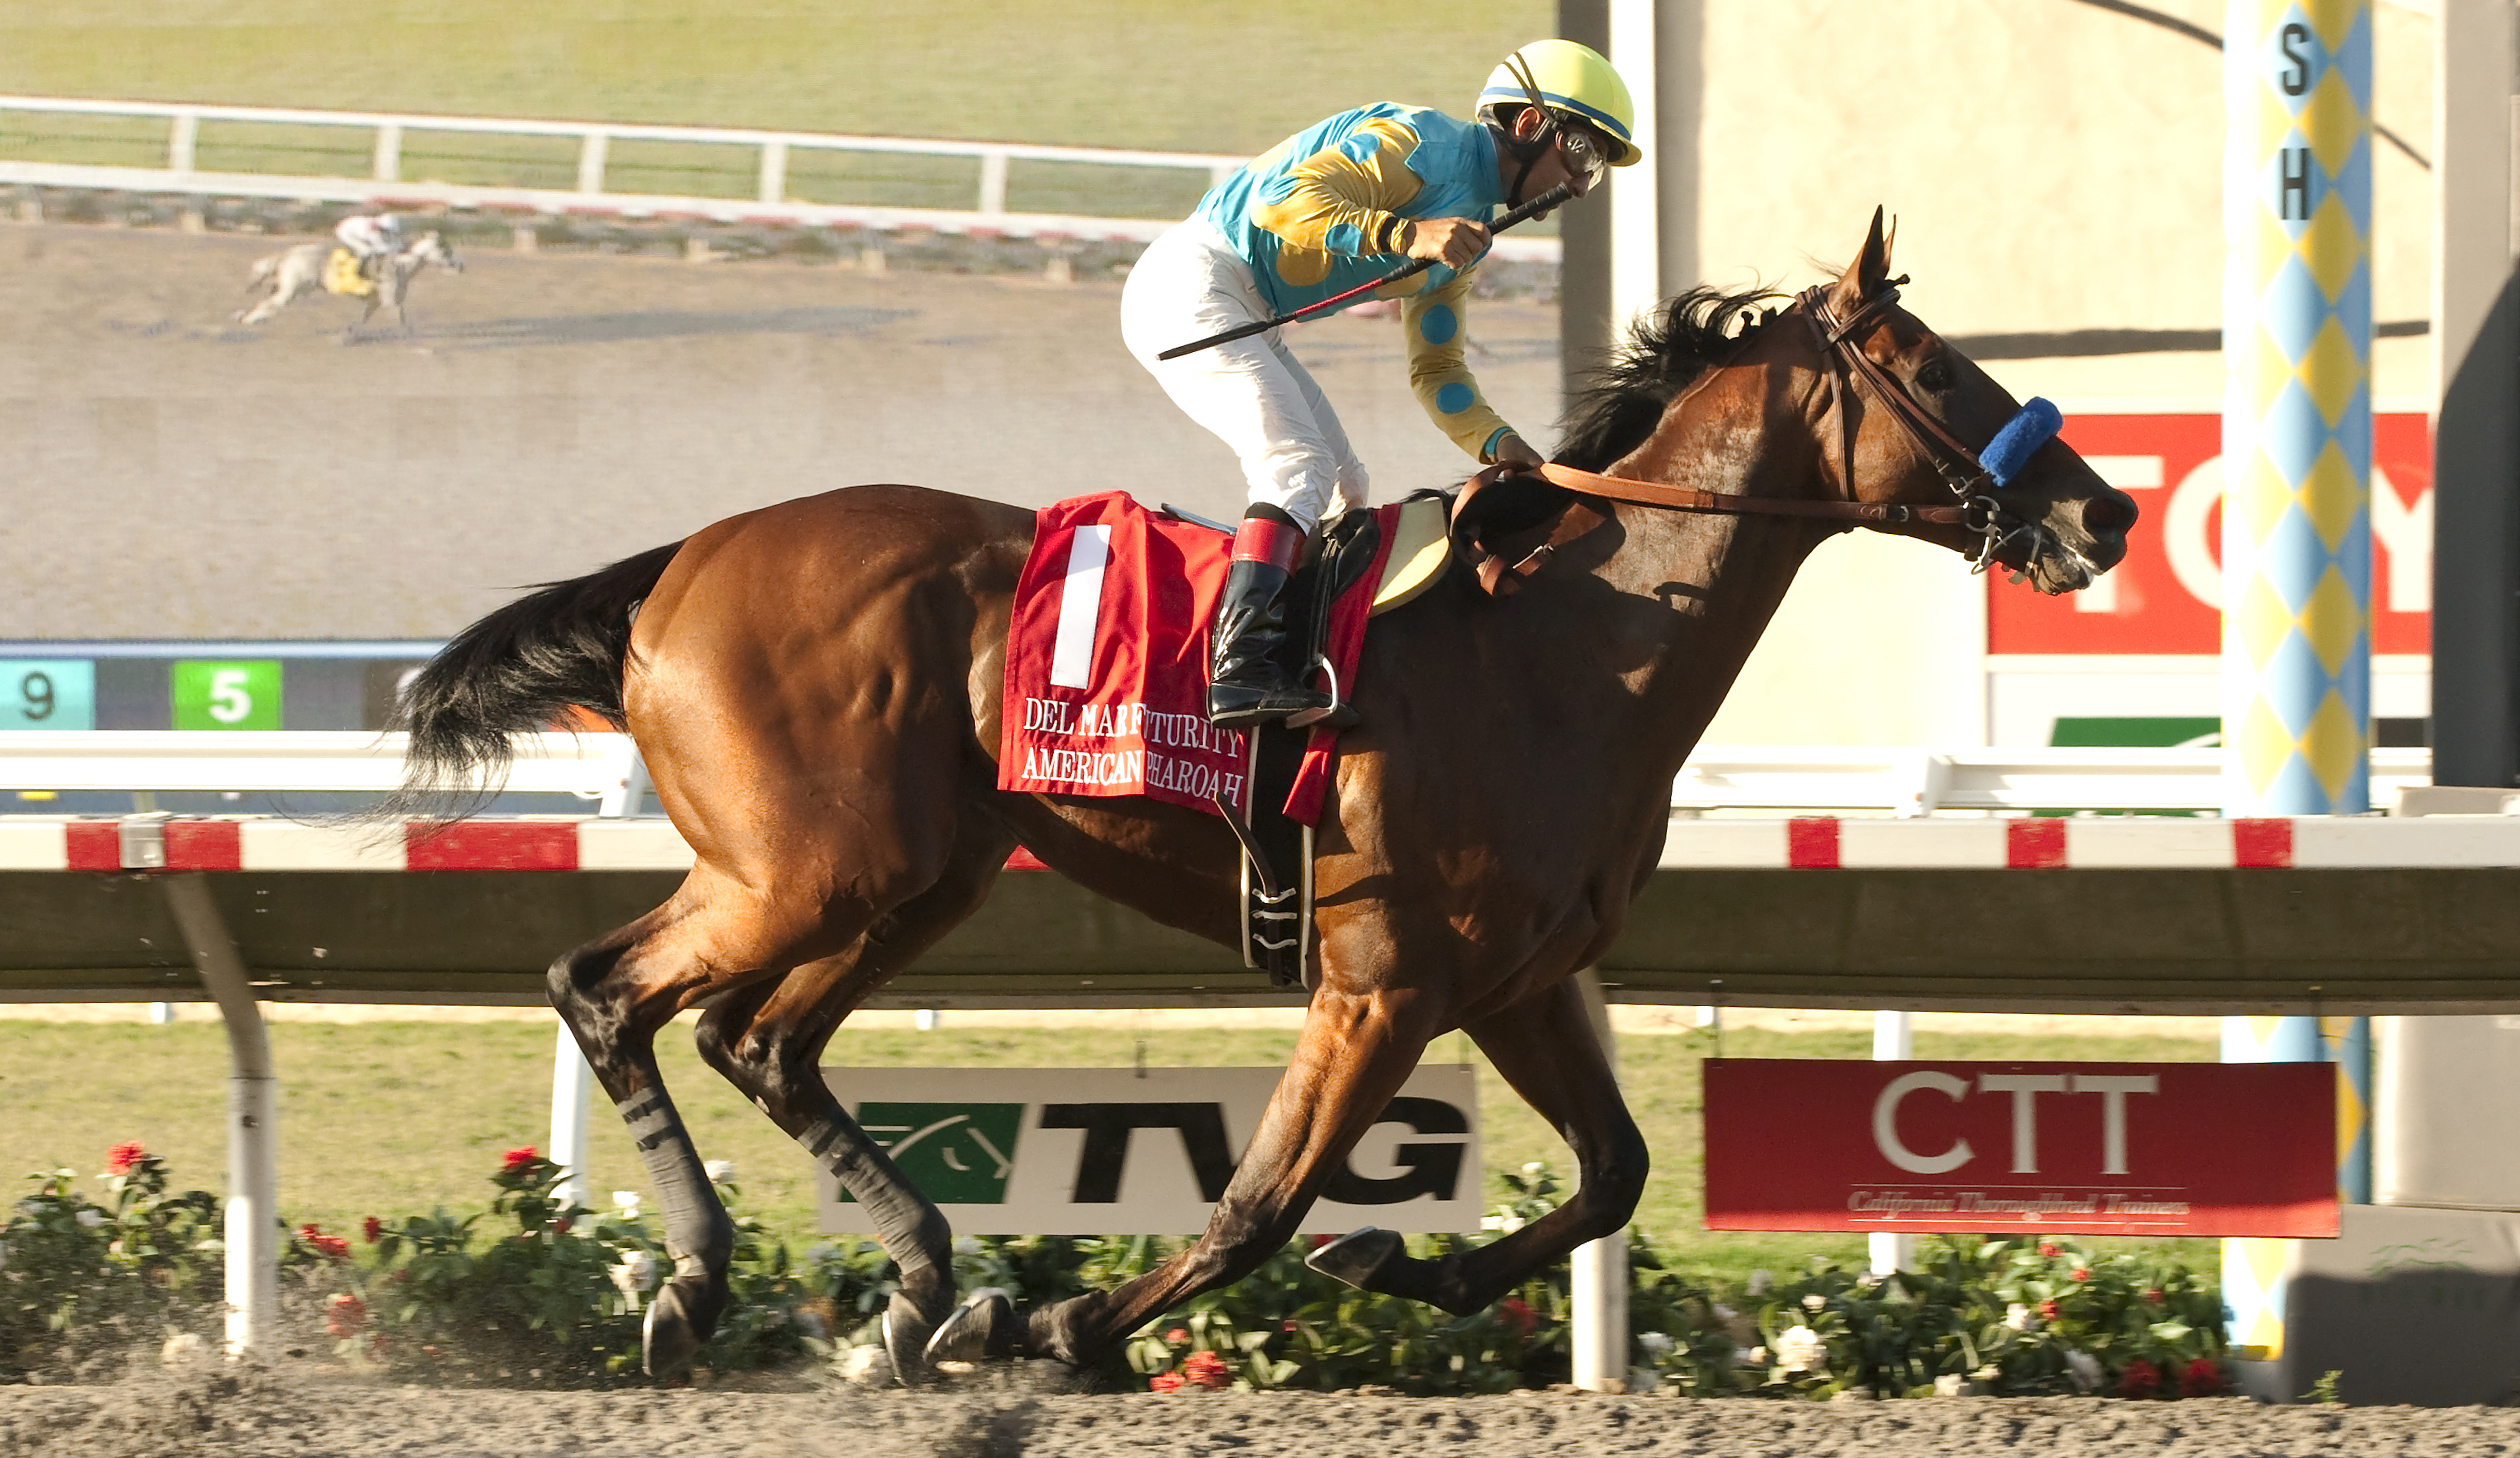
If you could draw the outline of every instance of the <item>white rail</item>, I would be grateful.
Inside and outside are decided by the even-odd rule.
[[[360,731],[88,731],[0,734],[0,790],[142,792],[383,793],[400,785],[408,735]],[[520,793],[565,793],[606,803],[608,815],[638,774],[635,748],[627,736],[611,733],[516,735],[516,756],[504,789]]]
[[[1943,751],[1916,749],[1708,746],[1692,755],[1673,786],[1673,809],[1876,810],[1906,817],[1949,812],[2021,812],[2046,809],[2141,811],[2216,811],[2222,803],[2223,752],[2217,749],[2002,748]],[[2373,805],[2389,806],[2403,787],[2430,784],[2430,751],[2419,749],[2375,749],[2370,756]]]
[[[1708,746],[1694,754],[1673,784],[1673,810],[1873,811],[1902,816],[2043,810],[2214,811],[2221,803],[2222,753],[2211,749],[1920,749]],[[383,792],[399,784],[407,736],[366,732],[91,731],[0,734],[0,791]],[[521,735],[507,790],[609,799],[622,794],[637,770],[633,745],[621,734]],[[2374,805],[2391,805],[2402,788],[2430,784],[2430,753],[2423,749],[2381,749],[2371,753]]]
[[[1192,171],[1210,186],[1249,160],[1243,156],[757,130],[0,95],[0,112],[162,119],[168,124],[163,168],[0,160],[0,184],[374,204],[522,210],[546,214],[605,213],[634,217],[679,217],[1052,237],[1151,240],[1176,220],[1083,214],[1016,213],[1006,209],[1010,166],[1020,162]],[[806,203],[788,197],[790,160],[800,150],[970,159],[977,164],[972,208],[949,209]],[[443,183],[403,178],[406,137],[416,132],[559,138],[576,141],[575,190]],[[346,128],[371,133],[365,178],[199,171],[196,165],[203,122]],[[686,143],[753,148],[751,199],[623,191],[607,185],[614,141]],[[1517,237],[1494,241],[1500,259],[1553,261],[1560,255],[1556,239]]]

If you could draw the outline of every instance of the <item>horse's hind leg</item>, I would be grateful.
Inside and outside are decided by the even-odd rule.
[[[845,952],[719,999],[702,1018],[697,1043],[703,1057],[795,1139],[861,1203],[876,1226],[880,1242],[899,1268],[901,1283],[884,1318],[883,1337],[896,1372],[908,1381],[928,1368],[924,1350],[930,1335],[952,1310],[955,1293],[949,1225],[933,1203],[917,1190],[839,1104],[821,1074],[821,1054],[846,1015],[978,907],[1015,841],[995,829],[975,830],[967,819],[945,875],[936,884],[882,916]]]
[[[728,1298],[725,1275],[735,1233],[661,1079],[653,1044],[655,1033],[685,1007],[831,954],[854,940],[871,916],[835,924],[830,910],[734,885],[701,866],[664,907],[557,960],[548,973],[549,995],[622,1116],[658,1192],[675,1273],[648,1308],[645,1324],[646,1369],[661,1376],[686,1365],[712,1332]]]
[[[1579,1187],[1564,1205],[1487,1246],[1431,1261],[1406,1256],[1398,1234],[1370,1228],[1315,1251],[1310,1264],[1358,1288],[1420,1300],[1460,1316],[1481,1310],[1527,1280],[1533,1271],[1566,1258],[1575,1246],[1611,1235],[1627,1223],[1644,1187],[1650,1157],[1593,1029],[1578,986],[1569,978],[1527,1003],[1464,1026],[1500,1074],[1568,1143],[1578,1164]]]

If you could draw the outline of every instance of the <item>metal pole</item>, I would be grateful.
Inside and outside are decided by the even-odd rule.
[[[1898,1010],[1877,1010],[1874,1015],[1874,1036],[1872,1057],[1876,1061],[1907,1061],[1913,1056],[1912,1014]],[[1881,1231],[1868,1234],[1869,1267],[1874,1274],[1886,1276],[1915,1266],[1915,1236],[1911,1233]]]
[[[2434,435],[2434,603],[2431,638],[2433,779],[2435,784],[2508,787],[2520,782],[2520,301],[2514,266],[2520,243],[2514,216],[2520,81],[2515,81],[2515,8],[2507,3],[2454,0],[2435,9],[2434,246],[2432,342],[2439,395]]]
[[[158,881],[203,982],[220,1009],[230,1046],[228,1195],[224,1215],[227,1317],[226,1346],[233,1356],[270,1356],[277,1343],[277,1276],[280,1222],[276,1196],[277,1174],[276,1083],[265,1026],[245,966],[201,873],[160,876]]]
[[[2369,809],[2371,353],[2372,8],[2369,0],[2230,0],[2226,30],[2225,303],[2223,722],[2226,814],[2236,815],[2358,814]]]
[[[1626,1228],[1580,1246],[1572,1253],[1570,1274],[1571,1380],[1576,1387],[1596,1392],[1625,1393],[1629,1369],[1629,1271]],[[1577,983],[1606,1059],[1616,1071],[1616,1050],[1598,977],[1590,968],[1577,974]]]

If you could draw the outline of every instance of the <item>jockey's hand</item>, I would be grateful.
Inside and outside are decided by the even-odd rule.
[[[1457,270],[1467,267],[1483,253],[1489,242],[1489,230],[1484,224],[1464,218],[1417,219],[1412,223],[1406,253],[1411,258],[1441,263]]]
[[[1510,431],[1498,441],[1493,454],[1495,463],[1510,470],[1535,470],[1545,463],[1544,458],[1518,434]]]

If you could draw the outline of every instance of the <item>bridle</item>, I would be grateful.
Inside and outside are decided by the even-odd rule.
[[[1842,320],[1834,315],[1827,286],[1813,286],[1796,301],[1816,340],[1831,412],[1839,422],[1836,447],[1838,499],[1818,501],[1739,496],[1608,476],[1554,463],[1543,464],[1537,473],[1560,487],[1593,496],[1657,507],[1722,514],[1788,516],[1878,528],[1917,523],[1961,526],[1978,538],[1965,552],[1975,574],[1987,571],[2006,547],[2026,538],[2025,564],[2057,555],[2089,572],[2088,564],[2043,525],[2011,512],[1997,495],[2035,448],[2054,432],[2054,409],[2042,400],[2023,406],[1982,452],[1962,444],[1913,398],[1899,381],[1863,351],[1858,331],[1898,302],[1900,278],[1883,284]],[[1869,393],[1936,468],[1959,504],[1927,507],[1856,500],[1853,469],[1856,418],[1849,405],[1861,393]],[[1525,577],[1556,543],[1503,570]],[[2027,568],[2011,574],[2019,582]]]

